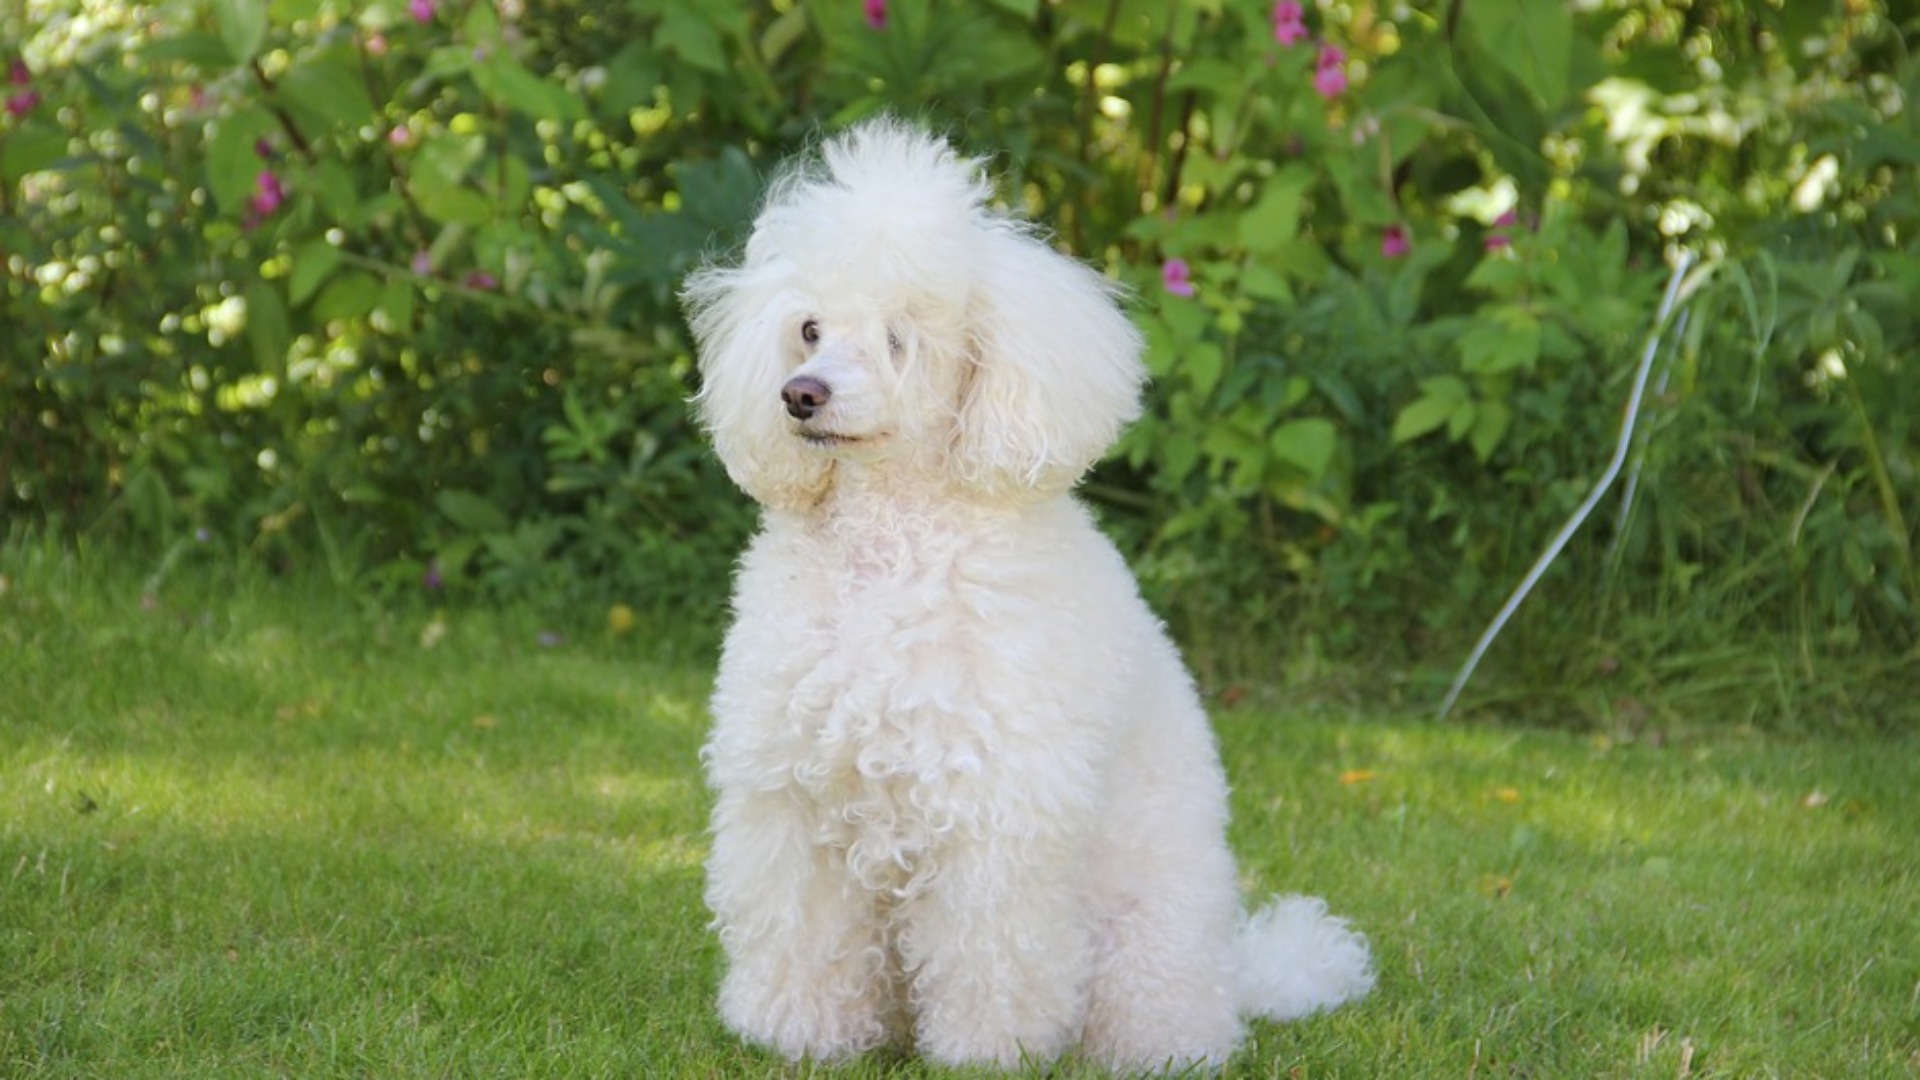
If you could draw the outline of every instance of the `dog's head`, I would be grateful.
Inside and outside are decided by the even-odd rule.
[[[691,276],[683,293],[699,350],[698,412],[733,480],[764,505],[797,509],[816,503],[841,467],[913,471],[991,499],[1010,500],[1069,488],[1110,445],[1138,408],[1141,339],[1118,305],[1115,285],[1053,249],[1020,222],[988,207],[991,191],[978,163],[958,156],[947,144],[891,119],[856,126],[787,170],[772,188],[738,265],[708,267]]]

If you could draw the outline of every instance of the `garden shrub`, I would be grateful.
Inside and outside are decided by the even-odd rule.
[[[9,517],[159,548],[193,533],[277,564],[322,560],[341,579],[561,602],[617,596],[661,608],[712,611],[751,517],[687,422],[693,363],[673,292],[685,270],[737,242],[773,165],[827,128],[886,109],[924,120],[989,158],[1006,198],[1133,289],[1155,379],[1147,414],[1087,487],[1134,554],[1153,597],[1188,627],[1310,628],[1328,648],[1428,657],[1474,633],[1608,460],[1632,368],[1656,329],[1663,344],[1631,466],[1633,496],[1592,521],[1544,587],[1596,635],[1621,614],[1699,611],[1787,630],[1807,649],[1909,650],[1916,639],[1916,256],[1915,14],[1904,6],[1516,0],[1405,4],[1110,0],[774,0],[770,3],[552,0],[216,0],[155,3],[38,0],[0,15],[10,94],[1,127],[0,503]],[[1681,248],[1701,258],[1672,324],[1653,325],[1670,263]]]

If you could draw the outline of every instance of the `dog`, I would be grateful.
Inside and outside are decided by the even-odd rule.
[[[889,1044],[942,1063],[1011,1067],[1070,1054],[1122,1071],[1220,1066],[1237,1048],[1248,1016],[1291,1019],[1365,995],[1374,981],[1366,940],[1316,900],[1289,896],[1245,915],[1226,838],[1228,786],[1208,720],[1187,670],[1121,557],[1070,491],[1139,411],[1142,342],[1110,280],[1055,250],[1018,217],[994,208],[985,168],[907,122],[881,117],[830,139],[776,177],[737,260],[698,269],[682,288],[702,380],[693,405],[731,479],[762,507],[760,528],[740,561],[702,761],[715,798],[705,894],[726,959],[718,1008],[734,1033],[793,1059],[844,1059]]]

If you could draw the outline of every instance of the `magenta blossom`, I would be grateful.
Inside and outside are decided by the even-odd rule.
[[[1275,40],[1282,46],[1290,48],[1310,35],[1304,21],[1304,12],[1301,4],[1295,0],[1278,0],[1272,11],[1273,32]]]
[[[285,189],[276,174],[270,170],[263,170],[256,179],[255,192],[249,203],[250,209],[257,218],[269,216],[279,209],[285,199]]]
[[[429,23],[435,18],[436,0],[408,0],[408,11],[411,17],[418,23]]]
[[[888,23],[888,10],[886,0],[864,0],[864,15],[869,28],[876,30],[884,30]]]
[[[1390,260],[1401,258],[1410,252],[1410,238],[1404,226],[1399,224],[1394,224],[1387,227],[1382,236],[1381,243],[1381,252],[1383,257]]]
[[[1185,298],[1193,296],[1195,290],[1191,278],[1191,271],[1188,263],[1182,259],[1175,258],[1164,261],[1162,269],[1162,278],[1163,286],[1168,293]]]
[[[429,252],[425,250],[418,250],[411,258],[410,267],[413,273],[420,276],[429,276],[432,271],[432,261]]]
[[[1346,56],[1342,50],[1329,43],[1323,43],[1317,58],[1314,85],[1316,91],[1324,98],[1330,100],[1345,92],[1349,84],[1345,70]]]
[[[7,82],[17,90],[6,98],[5,107],[8,114],[15,119],[22,118],[37,108],[42,99],[39,91],[31,89],[32,73],[23,59],[15,58],[9,64]]]
[[[470,289],[486,291],[496,290],[499,286],[499,280],[492,274],[483,270],[475,270],[467,274],[464,280],[465,286]]]
[[[1511,238],[1507,231],[1518,222],[1516,212],[1510,209],[1495,218],[1492,230],[1483,240],[1483,249],[1490,252],[1511,246]]]

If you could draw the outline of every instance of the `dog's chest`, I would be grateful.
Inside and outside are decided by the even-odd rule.
[[[949,545],[904,543],[845,552],[814,585],[812,609],[796,619],[795,642],[784,674],[789,685],[782,734],[774,751],[788,766],[792,789],[810,817],[815,842],[844,854],[850,868],[868,887],[911,892],[943,845],[977,834],[980,825],[977,789],[990,749],[992,714],[981,694],[982,628],[961,599],[955,553]]]

